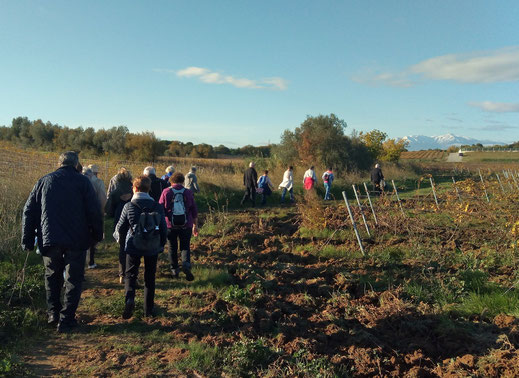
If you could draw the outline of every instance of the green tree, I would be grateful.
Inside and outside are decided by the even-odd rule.
[[[362,141],[366,146],[372,155],[373,159],[380,159],[384,153],[383,144],[387,137],[386,133],[376,129],[366,133],[360,132],[359,136]]]

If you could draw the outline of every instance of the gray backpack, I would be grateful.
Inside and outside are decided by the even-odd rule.
[[[145,251],[152,252],[156,251],[161,248],[160,237],[160,226],[161,218],[160,214],[147,208],[143,208],[135,202],[130,202],[142,211],[137,222],[133,227],[133,243],[136,249],[140,251],[147,252]]]
[[[173,228],[185,228],[187,221],[187,217],[186,210],[184,202],[184,194],[185,188],[178,190],[171,188],[171,189],[174,194],[173,206],[172,211],[171,220],[171,224]]]

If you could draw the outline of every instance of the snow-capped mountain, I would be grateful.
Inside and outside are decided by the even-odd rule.
[[[407,149],[411,151],[433,149],[446,149],[451,146],[470,145],[479,143],[485,146],[499,145],[503,145],[506,143],[486,140],[477,140],[477,139],[454,135],[449,133],[444,135],[430,137],[422,135],[415,135],[405,136],[400,138],[409,142]]]

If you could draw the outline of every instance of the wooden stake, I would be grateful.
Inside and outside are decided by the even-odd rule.
[[[352,185],[355,195],[359,208],[361,216],[365,225],[366,230],[369,237],[371,237],[370,229],[364,214],[363,211],[362,207],[357,191],[356,187],[354,184]]]
[[[504,195],[505,193],[505,192],[504,188],[500,179],[500,177],[498,173],[496,173],[496,176],[499,183],[501,189],[503,193]]]
[[[430,181],[433,194],[438,211],[439,209],[439,205],[435,189],[434,183],[432,177],[430,177]]]
[[[457,187],[456,182],[454,178],[455,177],[452,177],[453,185],[455,189],[457,195],[460,202],[462,202],[461,196]]]
[[[490,202],[486,188],[482,175],[480,169],[478,169],[479,174],[483,187],[487,202]]]
[[[365,256],[364,248],[363,247],[361,238],[357,228],[356,225],[351,209],[345,191],[343,191],[342,194],[348,211],[350,219],[352,223],[354,230],[362,255]]]
[[[372,203],[368,189],[366,184],[365,182],[363,183],[367,196],[371,209],[374,219],[376,225],[378,225],[378,221]]]
[[[406,216],[403,209],[400,198],[399,197],[398,192],[396,186],[394,182],[394,180],[391,180],[399,205],[401,211],[403,216],[406,217]]]

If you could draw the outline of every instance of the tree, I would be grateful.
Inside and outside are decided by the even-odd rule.
[[[156,137],[153,132],[144,132],[136,134],[128,134],[126,140],[126,148],[128,152],[129,156],[137,160],[152,162],[154,162],[158,156],[164,153],[163,144]]]
[[[405,151],[407,146],[409,142],[402,139],[397,141],[394,139],[388,139],[383,144],[383,153],[380,160],[391,162],[397,162],[400,158],[401,153]]]
[[[387,137],[386,133],[376,129],[366,133],[360,132],[359,136],[362,141],[366,146],[372,155],[374,160],[380,159],[384,152],[383,144]]]
[[[281,138],[281,143],[274,150],[275,156],[286,164],[301,162],[307,165],[312,165],[319,164],[332,167],[339,170],[349,170],[364,169],[365,166],[371,164],[371,157],[366,147],[356,137],[354,139],[344,135],[344,131],[347,126],[346,121],[339,119],[334,113],[329,115],[320,115],[316,117],[307,116],[306,120],[297,128],[292,132],[289,130],[285,130]]]

